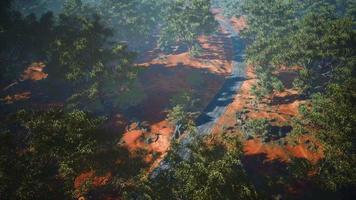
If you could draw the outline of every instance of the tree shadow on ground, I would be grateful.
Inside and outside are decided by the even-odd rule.
[[[289,176],[286,163],[280,160],[268,160],[267,154],[262,153],[264,154],[246,155],[242,158],[242,162],[246,170],[246,173],[258,192],[267,198],[272,199],[276,197],[282,197],[286,196],[287,187]]]
[[[179,93],[183,90],[194,91],[194,95],[200,98],[201,107],[205,107],[210,101],[209,96],[211,96],[211,90],[216,90],[213,88],[219,88],[219,84],[222,84],[225,76],[212,73],[205,69],[199,69],[189,66],[180,64],[173,67],[168,67],[162,64],[158,64],[150,66],[142,72],[139,76],[140,81],[146,97],[140,104],[131,107],[126,110],[124,114],[128,119],[135,118],[141,121],[146,121],[151,124],[159,122],[166,118],[166,110],[171,107],[170,99],[175,95]],[[187,77],[192,74],[196,74],[202,77],[202,78],[206,84],[205,87],[196,86],[187,81]]]
[[[292,95],[281,96],[283,97],[277,96],[273,97],[273,98],[270,104],[272,106],[287,104],[288,104],[292,103],[296,101],[305,100],[305,98],[298,94],[290,94]]]

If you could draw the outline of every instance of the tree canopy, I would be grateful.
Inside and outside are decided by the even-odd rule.
[[[270,95],[274,91],[273,82],[277,79],[272,75],[282,66],[300,66],[299,75],[293,84],[306,98],[308,103],[300,108],[301,115],[295,125],[296,130],[302,130],[299,134],[309,134],[319,139],[324,149],[325,157],[315,165],[300,165],[305,167],[305,178],[310,179],[307,174],[311,171],[318,171],[312,179],[325,191],[346,191],[354,187],[356,183],[354,166],[355,162],[355,135],[352,130],[355,125],[355,49],[355,24],[354,17],[355,3],[351,1],[331,1],[327,0],[313,1],[288,1],[276,0],[272,1],[254,0],[241,2],[236,0],[234,3],[241,3],[242,9],[234,15],[245,15],[249,27],[241,33],[248,40],[247,55],[248,62],[254,65],[258,81],[256,86],[252,90],[257,97]]]
[[[95,154],[99,148],[95,135],[100,133],[99,128],[103,121],[102,119],[91,117],[81,111],[74,111],[69,113],[65,113],[60,110],[50,110],[45,112],[33,111],[20,111],[16,114],[8,117],[1,125],[0,142],[1,142],[0,163],[0,195],[2,199],[34,199],[38,198],[45,199],[49,198],[54,199],[60,199],[71,198],[73,190],[72,185],[74,179],[81,171],[91,169],[91,156]]]

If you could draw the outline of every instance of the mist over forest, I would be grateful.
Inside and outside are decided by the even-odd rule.
[[[351,0],[75,0],[0,0],[0,200],[66,199],[93,200],[153,200],[304,199],[356,199],[356,21],[356,2]]]

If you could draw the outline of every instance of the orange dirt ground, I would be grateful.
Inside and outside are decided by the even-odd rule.
[[[19,92],[19,93],[12,95],[8,95],[1,99],[0,100],[0,101],[4,101],[6,105],[7,104],[11,104],[18,101],[30,99],[31,97],[31,92]]]
[[[34,62],[23,71],[18,80],[7,86],[1,89],[5,91],[14,86],[18,84],[23,81],[32,81],[34,82],[42,80],[47,78],[48,76],[49,75],[42,71],[46,67],[44,63],[40,62]],[[1,101],[5,102],[5,104],[11,104],[20,101],[27,100],[31,98],[31,92],[29,91],[21,91],[14,94],[9,94],[2,98],[0,98],[0,102]]]
[[[256,119],[260,118],[275,119],[275,124],[283,125],[283,123],[290,121],[294,117],[298,115],[298,108],[300,104],[305,101],[298,99],[298,92],[292,89],[292,85],[293,79],[297,76],[294,68],[289,69],[285,68],[281,68],[278,73],[278,75],[287,89],[284,92],[276,93],[273,98],[269,106],[264,102],[260,103],[255,110],[251,104],[251,100],[255,98],[250,93],[250,89],[256,82],[254,72],[252,66],[247,66],[247,79],[243,84],[238,94],[233,101],[228,107],[224,115],[217,123],[213,130],[215,134],[225,130],[230,127],[234,127],[236,120],[235,114],[239,111],[246,109],[250,111],[247,115],[249,119]],[[274,160],[289,161],[293,157],[305,158],[313,162],[318,161],[322,156],[321,150],[314,152],[308,149],[307,145],[302,142],[296,146],[281,146],[271,143],[267,143],[263,144],[259,139],[252,139],[254,140],[249,140],[244,143],[244,149],[245,155],[252,155],[265,154],[267,160]],[[300,138],[300,141],[312,140],[312,138]]]
[[[41,62],[36,62],[34,63],[33,63],[25,70],[21,76],[20,80],[22,81],[27,80],[38,81],[47,78],[48,74],[44,73],[43,70],[45,68],[45,64]]]
[[[269,106],[266,102],[259,103],[256,110],[250,102],[255,98],[250,93],[251,87],[256,83],[256,79],[253,68],[252,66],[248,66],[246,70],[247,79],[243,84],[239,92],[232,103],[228,107],[225,113],[217,123],[212,132],[216,134],[230,127],[234,127],[236,123],[236,118],[235,113],[244,109],[249,109],[248,118],[251,119],[266,118],[271,119],[275,119],[275,123],[280,125],[291,120],[294,117],[298,115],[298,108],[304,101],[299,99],[298,91],[294,90],[292,85],[293,81],[297,76],[297,71],[301,68],[297,67],[281,67],[276,75],[283,83],[286,91],[274,94]],[[302,142],[296,146],[286,146],[284,147],[270,143],[264,144],[258,139],[249,140],[244,143],[244,149],[245,155],[252,155],[265,154],[267,160],[274,160],[289,161],[291,157],[305,158],[313,162],[318,161],[322,156],[321,150],[314,152],[310,151],[304,143]],[[231,21],[234,27],[238,32],[247,27],[247,23],[244,17],[237,18],[233,17]],[[300,138],[300,141],[307,141],[313,139],[303,137],[305,138]]]
[[[94,173],[96,172],[92,170],[83,173],[74,179],[74,188],[76,189],[77,197],[78,195],[78,200],[85,200],[85,197],[81,196],[82,194],[86,192],[85,189],[86,188],[82,188],[85,184],[90,183],[92,187],[99,187],[103,186],[107,184],[111,178],[112,174],[108,173],[104,176],[98,176]]]
[[[247,22],[245,17],[242,16],[238,18],[236,17],[232,17],[230,21],[231,21],[232,24],[234,29],[235,29],[235,31],[239,32],[246,28],[247,26]]]
[[[152,163],[152,167],[158,164],[170,147],[171,137],[173,131],[171,126],[165,119],[166,114],[165,110],[171,97],[184,89],[192,90],[192,86],[187,82],[187,77],[194,73],[198,74],[203,78],[204,87],[200,90],[192,91],[201,99],[201,108],[207,105],[223,84],[225,76],[231,73],[231,58],[232,46],[231,41],[226,31],[220,29],[218,34],[211,36],[203,36],[199,37],[199,41],[203,49],[202,55],[195,58],[190,57],[188,52],[178,52],[167,55],[156,49],[149,52],[144,56],[139,65],[145,69],[140,78],[147,96],[143,103],[135,108],[136,116],[142,121],[147,121],[150,125],[150,131],[144,131],[137,129],[125,132],[120,143],[128,149],[134,155],[143,148],[147,153],[145,160],[148,163]]]
[[[233,128],[236,123],[236,119],[235,114],[239,111],[246,109],[250,111],[248,114],[248,118],[253,119],[262,118],[275,119],[277,124],[282,124],[289,121],[294,117],[298,115],[298,108],[304,101],[299,99],[298,91],[294,90],[292,85],[293,81],[297,76],[297,71],[301,68],[297,67],[281,67],[276,75],[283,83],[285,87],[285,92],[275,93],[269,106],[267,103],[260,103],[255,110],[251,102],[254,98],[250,93],[250,89],[256,82],[254,71],[252,66],[248,66],[246,70],[247,79],[243,84],[239,92],[232,103],[228,107],[225,113],[217,123],[212,132],[216,134],[232,126]],[[264,144],[258,139],[246,141],[244,145],[244,151],[246,155],[250,155],[265,154],[267,160],[273,160],[277,159],[283,161],[289,161],[291,157],[305,158],[313,162],[315,162],[322,158],[322,151],[314,152],[310,151],[303,142],[296,146],[287,146],[283,147],[275,144]],[[244,17],[237,18],[233,17],[231,21],[235,29],[239,32],[248,26]],[[310,138],[300,138],[300,141],[313,140]]]

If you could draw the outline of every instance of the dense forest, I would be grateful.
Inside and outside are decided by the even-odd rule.
[[[356,62],[356,2],[352,0],[185,0],[56,0],[50,1],[0,0],[0,199],[183,199],[352,199],[356,197]],[[247,25],[238,34],[244,44],[244,61],[253,74],[255,81],[249,89],[251,106],[234,112],[234,127],[223,128],[217,133],[199,137],[197,119],[203,110],[199,97],[194,89],[181,92],[172,96],[164,114],[174,132],[167,152],[162,163],[169,163],[169,167],[163,170],[162,164],[152,165],[145,161],[145,151],[139,152],[134,157],[126,146],[119,145],[124,131],[113,130],[110,124],[118,112],[129,119],[133,108],[140,106],[147,96],[143,88],[146,83],[139,79],[148,70],[137,64],[152,48],[169,56],[183,50],[193,59],[203,57],[205,48],[201,43],[201,36],[218,36],[220,19],[243,19]],[[285,162],[278,161],[251,163],[245,152],[245,143],[253,139],[261,140],[263,145],[277,145],[281,148],[307,144],[311,152],[321,152],[318,159],[311,160],[304,157],[292,156]],[[271,111],[282,93],[289,90],[294,92],[292,97],[299,102],[296,114],[281,122],[265,117],[250,118],[248,112],[256,112],[264,105]],[[188,80],[197,88],[202,90],[209,85],[193,72],[189,72],[191,76]],[[296,75],[288,88],[281,74],[284,69]],[[268,168],[260,168],[273,174],[255,174],[252,169],[269,164]],[[182,145],[181,136],[190,135],[189,145]],[[188,158],[181,155],[182,148],[188,148],[190,153]],[[80,178],[89,174],[89,178],[79,184]],[[141,129],[151,129],[142,123],[138,123]]]

